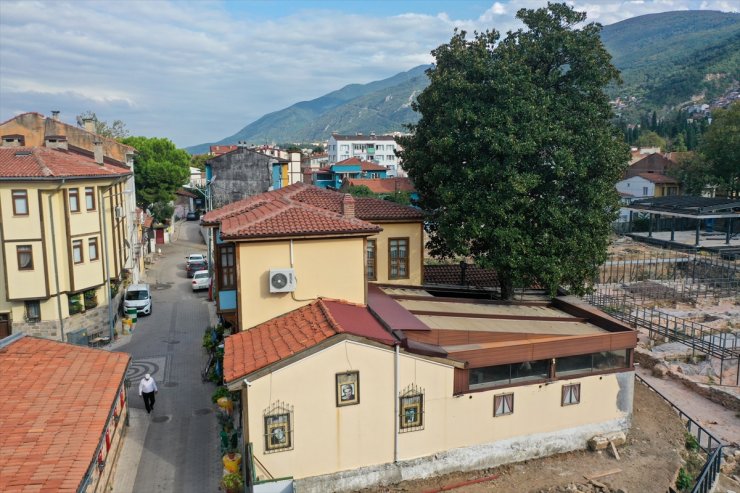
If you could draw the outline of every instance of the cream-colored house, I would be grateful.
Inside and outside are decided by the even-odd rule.
[[[298,491],[346,491],[456,471],[479,469],[582,448],[593,435],[627,430],[631,420],[634,373],[631,355],[637,339],[634,331],[575,299],[561,298],[516,304],[486,300],[435,297],[422,289],[371,286],[367,305],[323,298],[226,339],[223,376],[229,389],[241,394],[244,441],[250,444],[254,459],[246,467],[259,479],[292,477]]]
[[[218,312],[235,326],[244,330],[322,297],[333,298],[364,304],[367,300],[367,281],[389,284],[418,286],[422,284],[423,254],[422,213],[417,209],[373,198],[355,197],[301,183],[297,183],[277,190],[256,195],[209,212],[202,219],[203,224],[215,229],[214,288]],[[282,273],[291,278],[284,288],[276,289],[271,283],[271,277]]]
[[[62,147],[63,139],[59,137],[52,148],[49,141],[46,147],[0,146],[0,237],[2,241],[2,255],[0,259],[0,314],[7,319],[10,330],[53,339],[70,340],[110,336],[112,324],[109,315],[117,316],[117,303],[109,309],[110,298],[109,279],[115,284],[121,279],[129,253],[126,237],[129,226],[124,210],[125,184],[131,175],[130,168],[104,163],[100,152],[93,158]]]
[[[95,121],[91,119],[83,120],[84,128],[61,121],[57,110],[50,117],[34,112],[20,114],[0,124],[0,138],[4,147],[17,145],[31,147],[49,146],[63,148],[94,159],[102,159],[105,164],[127,168],[132,171],[123,188],[128,191],[123,198],[123,212],[127,217],[127,229],[125,233],[125,240],[131,247],[125,250],[124,264],[133,282],[137,283],[144,270],[144,255],[139,226],[135,216],[136,204],[135,183],[133,173],[135,148],[121,143],[112,138],[95,134]]]

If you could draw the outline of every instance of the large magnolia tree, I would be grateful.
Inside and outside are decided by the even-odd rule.
[[[626,166],[629,151],[618,129],[610,123],[612,113],[603,88],[620,77],[600,39],[599,24],[583,24],[586,16],[563,4],[548,4],[547,8],[519,10],[517,16],[527,28],[510,32],[502,39],[497,31],[477,32],[470,40],[464,32],[455,32],[450,42],[432,51],[437,63],[427,71],[431,83],[419,96],[413,108],[420,113],[419,123],[410,126],[411,135],[400,139],[404,166],[421,196],[421,207],[429,212],[430,252],[438,257],[471,256],[481,266],[496,269],[503,299],[512,298],[514,286],[541,285],[553,293],[563,284],[576,294],[584,291],[606,257],[610,225],[617,218],[619,201],[615,186]]]

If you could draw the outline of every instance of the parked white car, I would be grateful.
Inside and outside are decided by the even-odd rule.
[[[210,279],[208,270],[201,270],[195,272],[193,276],[191,285],[193,292],[201,289],[208,289],[210,285]]]
[[[133,284],[128,287],[126,291],[123,304],[125,309],[131,307],[135,307],[138,313],[148,315],[152,314],[152,298],[149,285],[147,284]]]
[[[191,262],[202,262],[206,261],[205,255],[201,254],[191,254],[184,258],[186,258],[187,263],[186,267],[190,265]]]

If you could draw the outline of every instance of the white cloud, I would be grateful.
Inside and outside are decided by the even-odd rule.
[[[18,110],[46,112],[59,108],[68,122],[78,113],[90,109],[106,120],[122,119],[135,134],[168,137],[183,146],[223,138],[265,114],[301,101],[316,98],[350,83],[364,83],[385,78],[420,64],[432,63],[431,50],[449,40],[455,27],[471,32],[495,28],[502,33],[519,25],[513,16],[520,7],[535,8],[545,6],[545,0],[516,0],[494,3],[479,15],[457,16],[453,1],[447,11],[431,14],[410,12],[400,15],[365,15],[316,9],[309,2],[299,11],[264,21],[245,14],[233,14],[228,2],[187,2],[162,0],[157,2],[37,1],[0,1],[0,121],[13,116]],[[646,13],[697,7],[698,0],[635,0],[629,1],[589,0],[575,2],[575,8],[588,10],[589,18],[606,24]],[[730,11],[725,0],[706,0],[709,7]]]

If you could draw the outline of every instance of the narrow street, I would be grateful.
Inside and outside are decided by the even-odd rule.
[[[206,247],[201,238],[197,222],[181,222],[177,227],[170,245],[160,245],[163,254],[157,255],[143,282],[149,283],[152,290],[153,307],[151,316],[139,316],[135,331],[126,343],[112,349],[130,353],[133,361],[127,377],[131,383],[128,389],[131,419],[126,445],[116,475],[114,493],[201,492],[217,491],[221,472],[217,422],[210,398],[215,388],[214,383],[202,383],[200,374],[205,358],[201,344],[205,327],[209,324],[207,291],[192,292],[185,270],[185,256],[190,253],[206,253]],[[145,373],[150,373],[155,379],[159,388],[154,409],[149,416],[144,409],[143,401],[138,395],[138,384]]]

